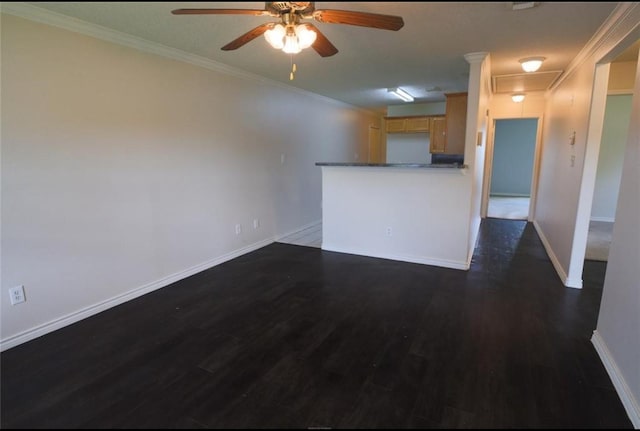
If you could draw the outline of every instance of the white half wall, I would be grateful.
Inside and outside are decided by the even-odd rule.
[[[314,162],[326,160],[353,161],[358,153],[366,161],[369,124],[381,125],[379,115],[285,86],[200,66],[2,13],[1,29],[2,57],[1,205],[1,317],[0,346],[5,349],[274,241],[275,238],[321,219],[321,172]],[[6,290],[23,284],[28,301],[12,307]],[[254,229],[253,220],[259,219],[259,227]],[[241,234],[234,232],[239,223]]]
[[[467,198],[469,191],[469,180],[465,169],[435,168],[353,167],[339,167],[323,166],[323,250],[333,251],[460,269],[468,269],[467,248],[469,204]]]

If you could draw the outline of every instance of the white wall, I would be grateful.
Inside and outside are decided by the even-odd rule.
[[[596,77],[596,65],[624,37],[631,37],[629,31],[637,31],[638,5],[631,3],[620,3],[602,29],[573,61],[565,73],[548,94],[544,131],[537,204],[534,217],[534,224],[561,279],[566,286],[580,288],[582,284],[582,273],[597,164],[599,146],[601,138],[608,72]],[[594,93],[598,80],[602,82],[604,90]],[[575,132],[575,145],[571,144]]]
[[[626,147],[612,241],[596,330],[594,334],[593,341],[618,391],[635,428],[640,430],[640,330],[640,242],[640,230],[638,226],[640,216],[640,60],[635,79],[635,88],[631,115],[633,119],[630,125]]]
[[[397,133],[387,134],[387,140],[386,163],[423,163],[427,164],[431,163],[430,142],[430,133]]]
[[[640,38],[640,3],[619,3],[610,17],[569,67],[563,79],[550,92],[545,121],[539,192],[534,224],[565,285],[579,288],[594,185],[609,75],[609,62]],[[640,153],[640,86],[636,72],[632,112],[613,236],[597,327],[592,340],[635,428],[640,428],[640,368],[640,324],[638,311],[640,307],[640,250],[640,239],[638,225],[640,218],[640,197],[638,193]],[[575,145],[570,145],[571,131],[576,131]]]
[[[351,161],[356,153],[366,156],[369,124],[380,124],[378,116],[333,101],[263,81],[247,79],[177,61],[50,26],[2,14],[2,214],[2,255],[1,336],[3,350],[12,346],[266,244],[321,218],[321,173],[315,161]],[[7,290],[17,284],[25,287],[27,302],[14,306],[9,305]],[[254,230],[251,222],[259,218],[261,227]],[[242,224],[242,234],[234,234],[237,223]]]
[[[465,164],[469,166],[470,171],[469,200],[469,216],[467,240],[467,254],[470,262],[475,248],[481,221],[481,207],[484,176],[487,135],[489,120],[489,108],[491,100],[491,65],[490,54],[485,52],[465,54],[465,58],[470,65],[465,142],[465,153],[464,158]]]
[[[573,70],[559,86],[550,92],[546,112],[537,200],[534,219],[534,224],[561,279],[566,286],[580,288],[582,284],[581,271],[571,271],[570,266],[574,243],[574,234],[578,225],[577,215],[582,183],[589,127],[589,118],[595,70],[595,58],[589,57],[578,67]],[[575,145],[571,143],[575,131]],[[593,174],[595,180],[595,166]]]
[[[387,116],[391,117],[404,116],[429,115],[445,115],[446,109],[446,102],[427,102],[423,103],[408,103],[397,105],[387,105]]]

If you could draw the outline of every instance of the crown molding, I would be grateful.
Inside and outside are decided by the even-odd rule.
[[[483,61],[489,54],[488,52],[474,52],[476,53],[472,53],[464,54],[464,57],[468,63],[472,64],[473,63],[479,63]]]
[[[640,3],[636,2],[620,2],[606,20],[569,65],[566,70],[552,85],[548,91],[553,91],[570,76],[588,59],[595,56],[597,62],[610,51],[632,32],[640,27]]]
[[[323,101],[338,106],[355,110],[378,117],[379,113],[356,106],[312,92],[295,87],[251,73],[219,62],[175,48],[170,47],[135,36],[44,9],[22,2],[0,2],[0,12],[48,25],[53,26],[138,50],[146,53],[150,53],[197,66],[228,75],[263,84],[270,85]]]

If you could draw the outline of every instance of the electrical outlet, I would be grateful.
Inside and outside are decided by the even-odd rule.
[[[23,286],[17,286],[10,289],[9,290],[11,305],[15,305],[26,301]]]
[[[253,227],[254,229],[258,229],[260,227],[260,223],[259,219],[254,219],[253,222]]]
[[[392,229],[391,227],[387,227],[386,230],[386,235],[388,236],[392,236]]]
[[[236,224],[235,227],[235,231],[236,235],[239,235],[242,231],[242,229],[241,224]]]

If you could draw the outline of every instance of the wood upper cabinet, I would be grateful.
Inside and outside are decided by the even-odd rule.
[[[386,117],[386,133],[410,133],[429,132],[430,118],[429,116],[413,116],[409,117]]]
[[[446,117],[442,116],[440,117],[431,117],[430,126],[430,153],[445,153],[447,139],[446,132]]]
[[[467,93],[452,93],[446,95],[446,141],[444,153],[449,154],[464,154],[466,130],[467,102]]]
[[[406,132],[428,132],[430,129],[430,121],[429,117],[411,117],[406,119]]]

